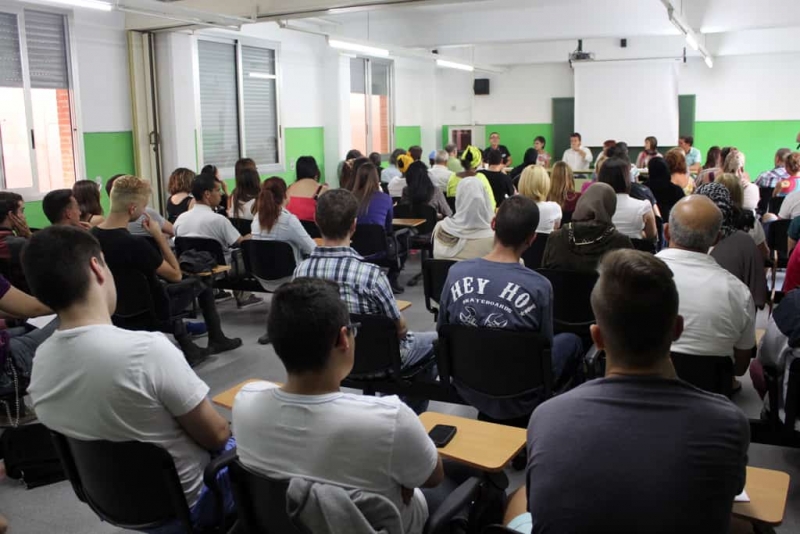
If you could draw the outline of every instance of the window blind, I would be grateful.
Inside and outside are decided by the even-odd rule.
[[[69,89],[69,74],[67,62],[67,53],[65,20],[63,15],[29,10],[25,10],[25,30],[31,88],[64,89]]]
[[[211,164],[221,168],[233,168],[240,155],[240,147],[238,125],[238,110],[236,60],[235,45],[210,41],[198,40],[198,47],[203,155],[203,165]]]
[[[0,86],[5,87],[23,87],[23,83],[19,34],[16,15],[7,13],[0,13]]]
[[[275,67],[275,51],[270,49],[242,46],[241,50],[242,60],[242,86],[243,92],[245,155],[255,161],[257,165],[279,164],[279,145]]]

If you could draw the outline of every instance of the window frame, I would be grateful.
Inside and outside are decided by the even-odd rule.
[[[198,171],[204,166],[203,149],[202,109],[200,93],[199,41],[208,41],[231,45],[235,46],[235,56],[237,112],[237,128],[240,159],[248,157],[246,150],[244,107],[244,90],[242,66],[242,47],[245,46],[270,50],[274,52],[275,58],[275,74],[269,78],[275,80],[276,115],[278,142],[277,152],[278,162],[274,164],[263,164],[258,166],[260,175],[282,173],[286,171],[285,144],[281,112],[282,105],[281,94],[282,77],[281,46],[279,42],[264,39],[233,35],[220,34],[212,34],[198,33],[193,40],[192,45],[195,107],[195,125],[196,131],[195,138],[197,150],[196,154]],[[223,179],[235,176],[235,168],[217,167]]]
[[[90,179],[86,174],[85,153],[80,108],[77,50],[77,43],[75,34],[74,11],[67,9],[62,9],[42,4],[34,4],[22,2],[10,2],[6,0],[0,0],[0,12],[11,14],[17,16],[21,63],[23,78],[23,90],[25,94],[25,111],[28,130],[32,131],[33,119],[30,73],[25,22],[25,10],[44,12],[64,16],[64,21],[67,76],[69,84],[70,112],[73,141],[73,159],[75,167],[75,180]],[[32,172],[32,186],[28,188],[7,188],[4,168],[0,169],[0,189],[20,194],[27,201],[41,201],[49,191],[40,192],[38,165],[35,150],[29,141],[29,154]],[[4,153],[0,142],[0,159]]]
[[[388,145],[390,149],[388,153],[380,153],[383,158],[388,159],[394,149],[395,141],[395,64],[393,59],[389,58],[381,58],[360,54],[344,54],[351,59],[356,59],[365,61],[364,77],[365,86],[366,114],[366,156],[375,151],[372,145],[373,128],[372,119],[372,63],[376,63],[384,65],[388,67],[388,74],[389,78],[387,86],[389,101],[388,118],[389,122],[388,129]],[[348,87],[348,98],[352,91],[352,87]],[[352,123],[351,125],[351,137],[352,135]]]

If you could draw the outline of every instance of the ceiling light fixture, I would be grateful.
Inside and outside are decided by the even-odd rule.
[[[706,55],[704,60],[708,68],[713,68],[713,61],[710,55]]]
[[[444,60],[438,59],[436,61],[437,66],[443,68],[448,68],[466,71],[470,72],[474,72],[475,67],[471,65]]]
[[[686,36],[686,41],[689,46],[695,51],[699,50],[699,45],[693,33],[687,31]]]
[[[87,8],[105,11],[111,11],[114,6],[110,3],[97,0],[45,0],[46,2],[51,3],[76,7]]]
[[[367,55],[381,57],[389,57],[389,50],[385,49],[361,44],[333,39],[328,38],[328,45],[333,48],[355,52],[361,53]]]

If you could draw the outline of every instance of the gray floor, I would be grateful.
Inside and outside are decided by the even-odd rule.
[[[13,480],[0,478],[0,510],[10,521],[12,534],[38,534],[49,532],[91,534],[119,533],[124,531],[100,522],[87,506],[78,501],[67,482],[27,491]],[[219,304],[226,334],[243,338],[244,345],[235,351],[214,357],[197,369],[199,376],[207,382],[213,396],[246,379],[255,377],[281,381],[287,377],[271,346],[263,347],[255,342],[264,331],[266,304],[244,310],[237,310],[233,301]],[[785,533],[800,532],[800,455],[800,450],[753,444],[750,448],[750,465],[787,471],[792,477],[784,524],[776,530]],[[401,298],[413,302],[413,306],[404,313],[411,330],[430,330],[434,328],[433,317],[425,308],[421,285],[407,289]],[[757,418],[762,404],[747,377],[743,377],[743,390],[734,399],[750,418]],[[475,410],[467,407],[433,402],[430,410],[475,418]],[[522,474],[508,470],[512,489],[525,483]],[[407,265],[406,273],[418,273],[419,265],[415,259]],[[766,313],[759,314],[759,328],[765,328]],[[219,412],[227,417],[231,413],[221,408]]]

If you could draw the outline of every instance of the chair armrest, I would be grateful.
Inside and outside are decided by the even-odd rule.
[[[217,480],[219,472],[233,463],[237,458],[237,449],[233,448],[224,452],[210,461],[205,468],[203,474],[204,485],[211,491],[214,499],[215,510],[216,516],[219,520],[219,532],[227,532],[226,518],[224,512],[224,497]]]
[[[436,512],[429,517],[425,530],[426,534],[444,534],[449,532],[448,526],[450,522],[456,515],[467,507],[477,496],[481,486],[481,480],[476,477],[471,477],[464,482],[450,494],[436,511]]]
[[[587,370],[587,378],[590,379],[600,378],[604,375],[605,361],[605,355],[604,351],[600,350],[593,344],[585,356],[585,362]]]

